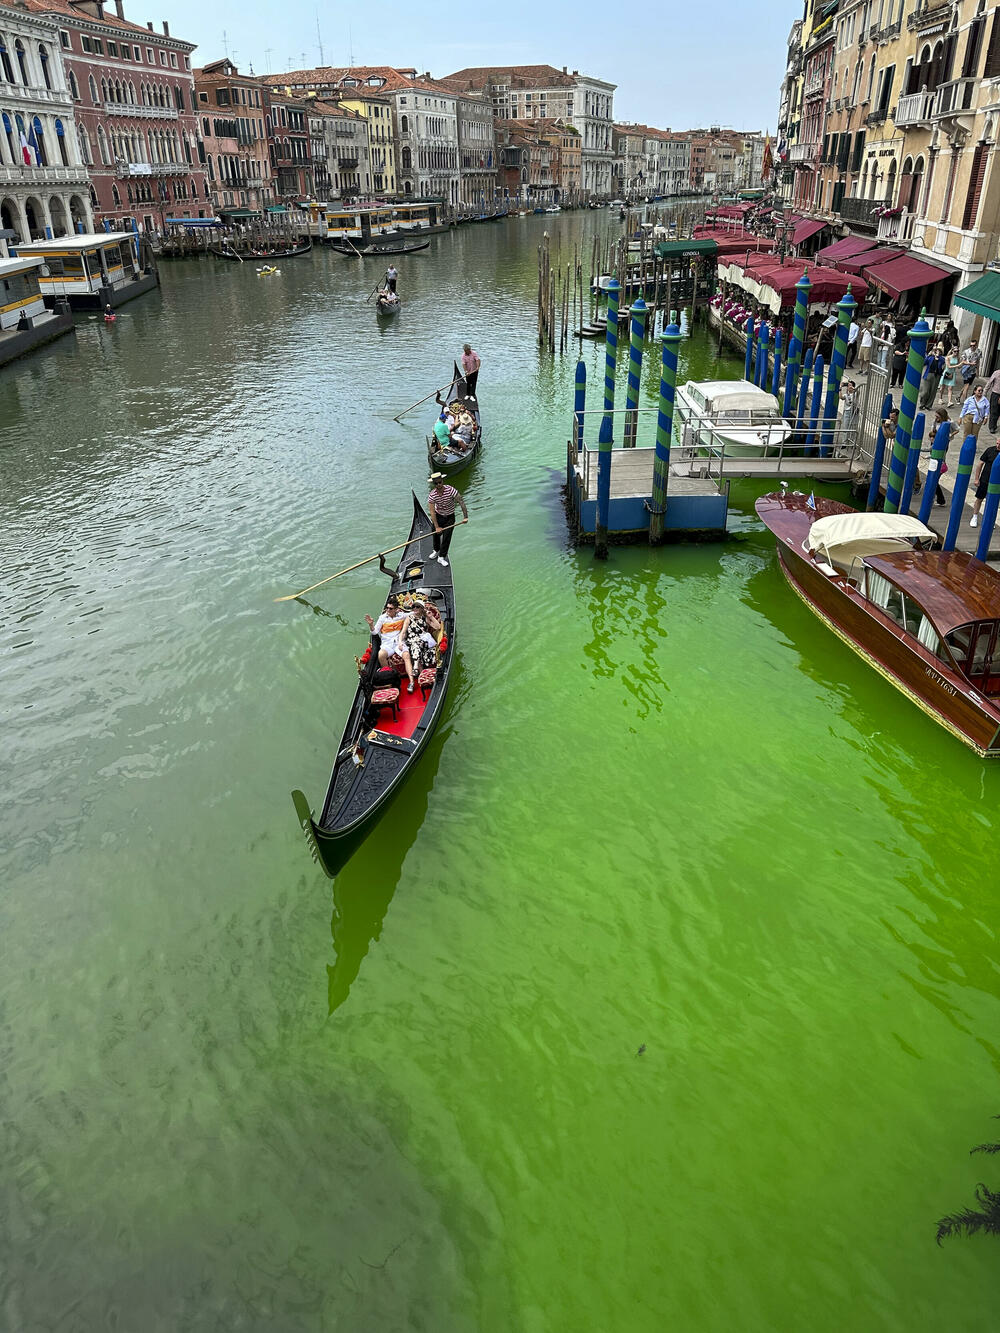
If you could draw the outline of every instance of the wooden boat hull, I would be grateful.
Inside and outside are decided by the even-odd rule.
[[[349,257],[362,257],[383,256],[388,257],[418,252],[429,248],[430,240],[409,244],[383,246],[373,245],[355,246],[349,243],[340,241],[331,241],[329,246],[337,252]]]
[[[448,646],[412,737],[407,740],[365,725],[365,694],[360,682],[343,733],[320,818],[316,820],[303,793],[292,792],[295,809],[312,854],[326,874],[333,879],[367,837],[418,762],[439,721],[444,705],[455,657],[456,633],[455,601],[451,565],[443,569],[437,561],[430,561],[433,525],[414,494],[410,544],[403,551],[389,591],[400,593],[419,588],[429,590],[441,615]],[[350,752],[358,742],[365,742],[364,765],[356,767]],[[371,742],[373,732],[379,740]]]
[[[210,253],[219,258],[237,262],[248,262],[258,260],[265,260],[269,261],[300,256],[310,252],[312,248],[312,242],[310,238],[305,242],[293,248],[264,253],[250,250],[244,252],[225,250],[218,247],[208,247]]]
[[[901,629],[885,612],[874,606],[845,579],[831,579],[815,562],[776,532],[779,562],[787,581],[806,606],[863,660],[928,715],[983,758],[1000,758],[1000,708],[984,697],[971,684]],[[836,502],[819,500],[817,514],[849,512],[849,507]],[[772,527],[760,506],[771,497],[763,497],[758,503],[758,514]]]
[[[455,363],[453,369],[453,383],[446,400],[449,404],[456,400],[465,400],[476,421],[478,428],[478,435],[473,448],[464,453],[453,450],[438,450],[432,435],[428,443],[428,463],[431,471],[439,471],[448,475],[453,475],[464,471],[479,456],[483,441],[482,423],[477,401],[466,399],[467,390],[465,380]]]
[[[377,298],[375,307],[377,315],[388,318],[398,314],[402,304],[401,300],[394,303],[383,302]]]

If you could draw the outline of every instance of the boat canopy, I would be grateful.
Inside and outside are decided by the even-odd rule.
[[[815,521],[810,528],[807,541],[809,549],[821,555],[833,565],[848,572],[855,561],[868,556],[885,554],[909,548],[913,540],[935,540],[935,534],[924,524],[909,515],[857,512],[827,515]]]
[[[747,380],[725,381],[694,382],[694,387],[699,389],[705,400],[707,411],[718,412],[737,410],[776,412],[776,398]]]

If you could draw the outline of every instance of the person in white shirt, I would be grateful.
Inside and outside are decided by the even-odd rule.
[[[394,265],[391,262],[386,272],[386,284],[389,292],[396,293],[396,288],[398,273]]]
[[[858,342],[860,330],[859,326],[856,321],[852,319],[849,327],[846,360],[846,365],[848,368],[853,367],[858,350]]]
[[[978,385],[966,399],[962,406],[961,415],[962,426],[966,436],[973,435],[977,440],[982,426],[988,417],[989,409],[989,402],[982,385]]]
[[[860,364],[859,369],[863,370],[867,368],[870,360],[873,342],[873,333],[870,319],[864,326],[860,338]]]

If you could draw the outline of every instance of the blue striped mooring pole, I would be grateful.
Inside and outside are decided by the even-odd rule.
[[[809,431],[807,438],[807,446],[815,445],[817,438],[823,384],[824,364],[824,359],[822,355],[817,355],[813,363],[813,383]]]
[[[813,348],[806,348],[804,360],[801,370],[796,417],[796,428],[800,430],[804,427],[808,409],[808,397],[814,352]]]
[[[828,380],[824,414],[824,425],[821,454],[828,457],[833,444],[839,405],[840,388],[846,361],[848,333],[856,307],[856,302],[851,293],[849,284],[847,291],[837,307],[838,319]]]
[[[909,514],[914,485],[918,471],[918,467],[925,427],[925,414],[921,412],[914,419],[904,478],[903,486],[900,498],[900,513]]]
[[[658,544],[663,537],[669,473],[678,354],[681,337],[679,326],[672,321],[661,335],[661,378],[660,382],[649,535],[650,544]]]
[[[746,326],[746,340],[745,371],[744,378],[749,381],[751,378],[751,369],[753,353],[754,325],[754,320],[753,316],[748,316]]]
[[[984,562],[987,558],[1000,504],[1000,454],[993,461],[989,477],[987,495],[982,517],[982,525],[975,555],[977,559]]]
[[[769,333],[769,327],[766,321],[760,324],[757,342],[757,355],[755,373],[755,382],[758,387],[764,389],[768,373]]]
[[[777,397],[780,385],[780,376],[782,360],[782,332],[781,328],[776,328],[774,335],[773,360],[773,371],[770,390],[773,396]]]
[[[630,351],[627,383],[624,446],[635,448],[638,420],[638,410],[647,308],[643,299],[640,295],[631,307],[630,338]]]
[[[919,521],[927,524],[940,478],[940,470],[949,446],[951,435],[951,424],[947,421],[938,426],[932,446],[930,460],[926,472],[924,490],[918,515]]]
[[[586,364],[581,358],[577,364],[575,375],[574,406],[574,441],[577,453],[582,451],[584,443],[584,419],[586,400]]]
[[[949,552],[955,548],[976,453],[976,436],[968,435],[962,443],[949,516],[949,521],[942,549]]]
[[[886,440],[881,427],[881,422],[887,419],[893,408],[893,402],[891,393],[886,393],[883,402],[880,422],[876,432],[869,489],[866,504],[866,509],[872,512],[876,507],[879,495]]]
[[[607,559],[607,528],[609,519],[613,432],[613,421],[617,360],[619,289],[617,279],[612,277],[608,285],[604,395],[604,408],[599,435],[596,527],[595,532],[595,559]]]
[[[909,332],[910,343],[896,436],[890,461],[886,489],[885,512],[898,513],[908,453],[926,354],[926,346],[932,331],[922,315]]]
[[[783,411],[783,416],[789,418],[794,410],[796,389],[801,366],[806,337],[806,327],[809,293],[812,285],[805,271],[796,286],[796,301],[793,319],[793,328],[788,350]]]

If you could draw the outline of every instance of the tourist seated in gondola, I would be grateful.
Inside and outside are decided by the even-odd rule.
[[[448,450],[451,443],[451,428],[455,421],[446,411],[442,411],[433,428],[433,432],[437,448],[442,451]]]
[[[414,693],[415,677],[412,659],[405,640],[411,617],[401,608],[397,597],[393,594],[388,598],[385,610],[378,620],[373,622],[369,614],[365,617],[372,633],[380,635],[379,663],[383,668],[395,664],[393,658],[401,661],[409,680],[408,693]]]
[[[455,423],[451,432],[451,442],[462,452],[466,452],[471,448],[475,438],[476,425],[474,417],[468,412],[460,408],[454,419]]]
[[[415,672],[419,674],[422,670],[435,667],[437,663],[437,645],[435,636],[427,613],[428,609],[424,604],[418,603],[410,613],[405,640]],[[436,622],[440,627],[440,618]]]

